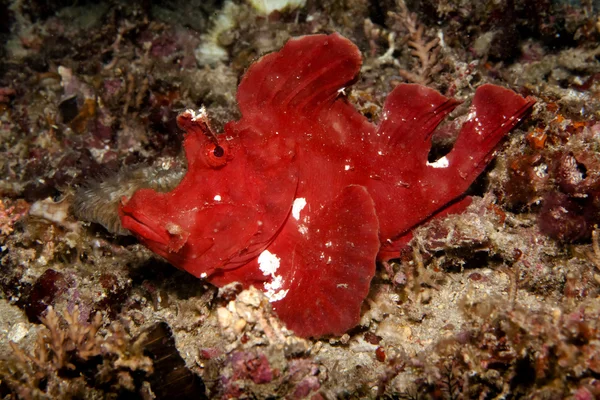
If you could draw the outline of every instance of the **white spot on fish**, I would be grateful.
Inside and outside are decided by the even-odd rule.
[[[263,285],[266,291],[265,294],[269,300],[269,302],[275,302],[281,300],[286,297],[287,293],[288,293],[289,289],[284,290],[280,290],[283,284],[283,280],[281,276],[273,276],[272,281]]]
[[[268,287],[273,290],[277,290],[281,288],[283,283],[282,277],[280,276],[274,276],[272,281],[266,284],[265,283],[265,287],[269,286]]]
[[[300,212],[303,210],[307,203],[305,198],[296,198],[293,203],[292,210],[292,215],[294,219],[299,220],[300,216]]]
[[[265,276],[271,276],[271,281],[264,284],[265,294],[271,303],[285,298],[288,292],[288,289],[284,290],[280,290],[283,285],[283,277],[275,274],[280,265],[280,258],[267,250],[265,250],[259,255],[258,259],[259,267]]]
[[[345,172],[346,171],[350,170],[351,166],[349,165],[345,165],[344,168]]]
[[[267,250],[265,250],[259,255],[258,259],[259,267],[265,276],[272,275],[276,272],[280,265],[280,258],[275,255]]]
[[[178,225],[171,222],[167,222],[165,225],[165,229],[172,235],[182,235],[184,232],[182,228]]]
[[[221,196],[217,194],[217,195],[214,196],[213,200],[216,201],[220,201],[222,200]]]
[[[302,224],[298,226],[298,230],[302,235],[306,235],[308,232],[308,227],[306,225],[302,225]]]
[[[207,273],[201,273],[200,278],[206,278],[207,277]]]
[[[449,161],[446,156],[445,156],[441,158],[432,163],[427,162],[426,165],[433,168],[447,168],[449,165]]]

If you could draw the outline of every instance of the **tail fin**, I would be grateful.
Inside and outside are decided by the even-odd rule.
[[[520,122],[530,111],[535,102],[531,97],[524,98],[511,90],[490,84],[486,84],[478,88],[473,99],[469,119],[463,126],[451,152],[447,155],[448,163],[459,176],[469,184],[482,172],[493,156],[498,144],[504,136]]]

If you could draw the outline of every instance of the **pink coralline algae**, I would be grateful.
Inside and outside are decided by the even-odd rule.
[[[262,384],[270,382],[273,380],[275,372],[271,368],[265,354],[255,355],[249,353],[241,352],[237,352],[232,355],[233,375],[233,380],[250,379],[257,384]]]
[[[470,200],[463,194],[490,161],[501,139],[526,115],[534,103],[509,90],[489,84],[477,88],[468,117],[451,152],[434,162],[428,162],[432,131],[460,103],[422,85],[400,84],[387,96],[379,125],[374,125],[344,98],[344,89],[357,79],[362,60],[360,51],[353,43],[337,34],[307,36],[291,40],[279,51],[265,56],[250,67],[243,78],[236,96],[243,118],[227,124],[222,135],[213,134],[205,111],[186,111],[178,117],[178,125],[187,132],[184,144],[189,170],[177,188],[166,194],[143,188],[121,203],[120,214],[123,226],[135,234],[142,243],[174,265],[219,286],[237,281],[248,287],[253,284],[264,291],[281,320],[298,335],[306,337],[343,333],[359,322],[361,304],[367,295],[377,260],[393,259],[408,242],[413,228],[433,218],[464,209]]]

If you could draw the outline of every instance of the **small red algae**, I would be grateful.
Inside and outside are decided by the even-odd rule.
[[[378,347],[375,352],[376,358],[379,362],[385,362],[386,358],[386,354],[384,348],[382,347]]]
[[[66,276],[62,273],[53,269],[47,269],[35,282],[29,295],[25,309],[26,314],[31,322],[37,322],[46,310],[48,306],[54,305],[56,298],[64,294],[69,289],[69,282]]]
[[[201,359],[208,360],[215,358],[221,355],[221,350],[214,348],[203,348],[201,349],[200,349],[198,354]]]
[[[379,336],[371,332],[366,332],[364,335],[364,340],[369,343],[375,345],[379,344],[382,338]]]
[[[428,160],[433,130],[460,103],[429,88],[413,84],[399,84],[387,97],[378,126],[372,123],[346,100],[344,90],[356,80],[363,60],[359,48],[338,34],[306,36],[288,41],[280,51],[266,55],[249,68],[239,86],[237,97],[242,119],[225,125],[223,134],[214,134],[205,110],[183,112],[176,121],[187,133],[184,144],[189,170],[177,188],[166,194],[143,188],[121,203],[120,214],[123,227],[134,233],[146,246],[178,267],[219,287],[238,281],[246,288],[253,285],[262,289],[283,322],[299,336],[314,337],[342,334],[359,323],[361,304],[368,293],[376,262],[397,257],[412,237],[411,230],[426,221],[464,210],[471,200],[463,194],[491,160],[500,141],[529,111],[535,102],[502,87],[486,84],[477,89],[468,114],[452,150],[436,161]]]
[[[320,389],[320,385],[318,377],[314,376],[307,376],[297,385],[292,395],[291,399],[304,399],[312,392]],[[317,399],[322,398],[317,393],[310,398],[313,399]]]
[[[477,272],[476,272],[469,274],[468,278],[473,281],[480,281],[484,279],[484,276],[481,274]]]
[[[545,133],[543,129],[537,128],[531,132],[525,137],[530,147],[535,150],[539,150],[543,149],[548,138],[547,134]]]
[[[246,379],[250,379],[257,384],[264,384],[272,381],[276,372],[270,367],[269,362],[264,354],[255,355],[250,353],[242,352],[237,352],[232,355],[233,375],[233,380]]]

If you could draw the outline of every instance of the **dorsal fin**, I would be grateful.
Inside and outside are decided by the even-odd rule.
[[[390,147],[390,151],[401,149],[409,152],[414,157],[416,163],[425,163],[431,146],[431,135],[437,126],[460,102],[446,97],[434,90],[421,85],[413,84],[400,84],[387,96],[378,130],[380,140]]]
[[[308,117],[314,112],[331,103],[338,95],[338,91],[354,81],[359,71],[362,61],[361,53],[353,43],[338,34],[314,35],[290,39],[281,50],[264,56],[250,67],[240,83],[237,98],[240,109],[244,118],[250,118],[257,114],[265,118],[282,113],[291,112]]]

